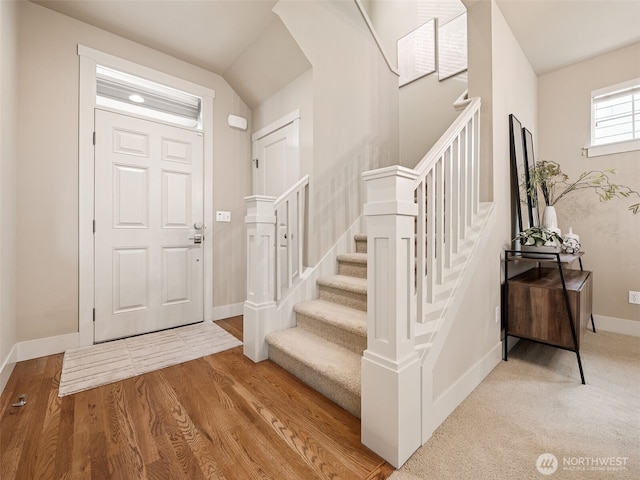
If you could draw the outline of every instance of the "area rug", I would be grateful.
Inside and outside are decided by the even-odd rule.
[[[64,355],[58,395],[61,397],[181,363],[242,345],[242,342],[211,321],[94,345],[67,350]]]

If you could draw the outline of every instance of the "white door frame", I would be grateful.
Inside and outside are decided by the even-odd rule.
[[[93,310],[94,306],[94,236],[93,231],[94,209],[94,147],[93,142],[94,120],[94,110],[96,106],[96,65],[99,64],[149,79],[201,97],[203,101],[202,108],[204,152],[204,223],[208,228],[205,232],[204,253],[204,320],[213,320],[213,237],[212,233],[213,223],[213,100],[215,96],[214,90],[78,44],[78,53],[80,60],[79,105],[79,210],[78,214],[79,266],[79,303],[78,307],[79,323],[79,346],[85,346],[94,344]]]
[[[252,158],[254,158],[255,152],[256,142],[262,138],[290,124],[293,125],[292,135],[297,143],[297,148],[295,161],[297,161],[299,165],[299,174],[302,175],[302,167],[300,164],[300,133],[299,128],[300,114],[300,110],[296,108],[296,110],[275,121],[255,132],[251,135],[252,149]],[[255,194],[256,184],[256,171],[255,166],[252,166],[252,193]]]

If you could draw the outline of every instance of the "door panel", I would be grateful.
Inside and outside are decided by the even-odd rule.
[[[148,157],[149,151],[149,135],[139,132],[128,131],[122,129],[114,128],[113,131],[113,151],[116,153],[120,153],[128,155],[136,155],[144,157]]]
[[[149,196],[149,177],[147,168],[134,167],[125,165],[113,164],[113,228],[145,228],[148,226]]]
[[[94,337],[97,342],[160,330],[203,320],[203,243],[194,243],[195,223],[203,223],[203,143],[201,133],[96,109],[95,186],[95,317]]]
[[[284,126],[256,140],[253,145],[254,157],[254,194],[278,197],[300,179],[297,120]]]
[[[190,248],[180,247],[162,247],[162,263],[163,273],[162,277],[163,281],[162,288],[162,306],[173,304],[189,302],[191,298],[191,284],[189,263],[190,265],[189,256]]]
[[[191,175],[187,173],[163,170],[161,173],[162,177],[162,228],[188,228],[192,223],[192,180]]]
[[[146,309],[148,306],[149,292],[148,263],[148,256],[149,252],[147,248],[113,248],[113,314],[123,313],[134,310]]]

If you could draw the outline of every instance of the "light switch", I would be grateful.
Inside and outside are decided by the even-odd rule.
[[[216,211],[216,221],[219,222],[230,222],[231,220],[231,212],[229,211]]]

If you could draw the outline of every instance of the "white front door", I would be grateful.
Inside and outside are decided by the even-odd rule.
[[[99,342],[202,321],[204,317],[203,306],[203,246],[197,237],[203,234],[203,136],[199,132],[96,109],[95,114],[95,289],[95,312],[94,341]]]
[[[279,196],[300,179],[297,120],[280,128],[253,141],[254,163],[254,195]]]

